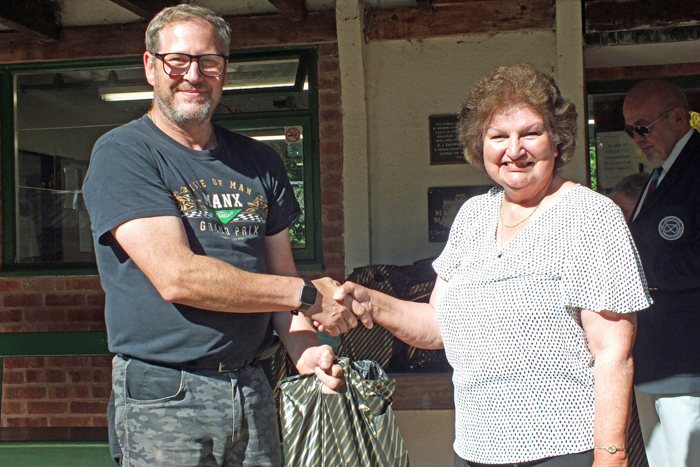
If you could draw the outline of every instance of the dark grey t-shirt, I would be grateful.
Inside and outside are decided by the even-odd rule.
[[[207,311],[164,301],[146,277],[116,242],[109,230],[133,219],[158,216],[176,216],[182,219],[191,248],[196,254],[214,257],[249,272],[266,273],[264,238],[286,229],[301,213],[279,154],[264,144],[217,127],[218,147],[212,151],[197,151],[186,148],[165,135],[148,118],[144,117],[107,133],[96,142],[82,191],[91,217],[98,266],[106,298],[105,312],[110,351],[143,359],[169,363],[183,363],[202,358],[223,361],[234,361],[255,357],[270,344],[272,338],[271,313],[238,314]]]

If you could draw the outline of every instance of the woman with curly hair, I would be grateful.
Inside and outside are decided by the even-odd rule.
[[[336,300],[351,295],[369,311],[375,321],[412,346],[431,349],[444,348],[454,371],[456,439],[454,443],[456,466],[504,465],[554,467],[627,466],[626,429],[632,390],[633,363],[631,354],[636,328],[636,311],[649,307],[649,297],[640,261],[622,214],[612,200],[565,179],[557,172],[574,154],[577,113],[572,103],[563,97],[553,79],[527,64],[499,68],[476,84],[460,110],[460,135],[468,162],[485,169],[498,186],[465,202],[455,220],[445,249],[433,264],[438,276],[429,304],[404,302],[349,282],[336,291]]]

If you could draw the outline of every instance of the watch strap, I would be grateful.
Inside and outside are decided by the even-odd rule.
[[[290,311],[293,315],[297,315],[300,313],[304,313],[314,305],[315,305],[318,297],[318,292],[316,288],[311,281],[303,278],[304,284],[300,292],[299,296],[300,306],[295,310]]]

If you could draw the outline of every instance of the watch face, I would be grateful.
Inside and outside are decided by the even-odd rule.
[[[311,305],[315,305],[318,293],[316,288],[312,286],[304,285],[302,288],[300,296],[300,301],[304,304]]]

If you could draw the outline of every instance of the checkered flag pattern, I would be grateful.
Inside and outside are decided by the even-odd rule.
[[[247,221],[259,223],[265,223],[265,219],[256,213],[240,213],[230,222],[236,222]]]
[[[184,213],[185,217],[192,218],[213,218],[215,217],[211,212],[203,210],[197,210],[195,211],[191,211]]]

